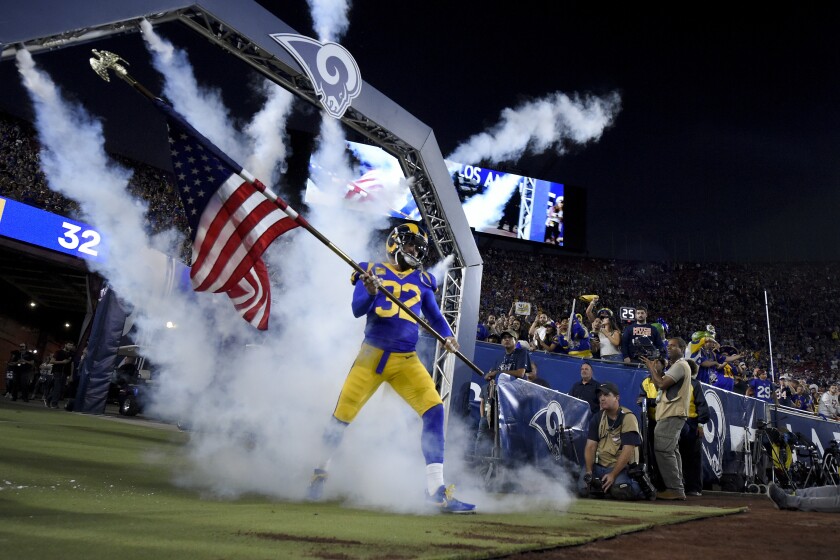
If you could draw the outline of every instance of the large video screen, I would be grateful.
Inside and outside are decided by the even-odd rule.
[[[560,246],[567,246],[565,213],[567,189],[563,184],[447,160],[446,165],[463,206],[469,225],[478,232]],[[310,159],[309,177],[304,198],[307,204],[348,204],[360,210],[411,220],[420,220],[420,214],[405,177],[397,159],[378,147],[354,142],[347,142],[347,155],[352,171],[352,179],[339,179],[327,171],[314,156]]]

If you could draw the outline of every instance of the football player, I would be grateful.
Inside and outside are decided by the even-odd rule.
[[[444,411],[442,401],[428,372],[415,352],[419,331],[418,322],[377,289],[382,286],[418,315],[422,314],[432,327],[445,338],[445,348],[454,353],[459,346],[434,297],[437,287],[436,279],[422,270],[422,262],[428,250],[428,237],[418,226],[411,222],[394,227],[386,241],[387,263],[359,263],[366,273],[353,272],[350,282],[355,286],[351,308],[356,317],[366,316],[365,338],[358,355],[346,378],[329,426],[324,435],[324,442],[331,452],[337,448],[347,427],[382,383],[388,383],[419,415],[423,422],[421,445],[426,464],[427,501],[445,513],[473,513],[476,506],[456,500],[452,494],[453,486],[445,487],[443,473],[444,445]],[[328,460],[315,470],[309,489],[309,499],[320,499],[327,476]]]

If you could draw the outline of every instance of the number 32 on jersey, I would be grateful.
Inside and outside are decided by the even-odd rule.
[[[392,280],[382,280],[382,286],[387,289],[410,309],[420,302],[421,296],[420,288],[416,285],[411,283],[400,284]],[[412,317],[390,299],[385,299],[384,305],[378,306],[375,309],[377,315],[384,318],[391,317],[398,314],[398,317],[412,322],[416,322]]]

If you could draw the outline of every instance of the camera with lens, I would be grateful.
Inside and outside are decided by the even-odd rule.
[[[630,478],[637,482],[645,498],[652,501],[656,499],[656,490],[647,474],[645,465],[638,463],[630,463],[627,467],[627,473]]]
[[[605,494],[603,490],[601,478],[593,477],[591,473],[586,473],[583,478],[583,481],[585,485],[585,492],[586,496],[594,498],[603,498]]]
[[[655,346],[652,340],[649,337],[644,336],[640,337],[635,337],[631,340],[630,349],[631,358],[638,359],[642,357],[652,360],[659,359],[661,354],[660,349]]]

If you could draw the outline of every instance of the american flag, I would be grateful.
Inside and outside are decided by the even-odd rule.
[[[373,193],[384,188],[385,179],[382,172],[378,169],[372,169],[354,181],[350,182],[347,186],[347,190],[344,197],[347,200],[368,201]]]
[[[275,238],[300,225],[266,196],[264,186],[196,130],[180,115],[160,99],[155,102],[167,117],[170,151],[178,189],[192,234],[192,262],[190,277],[195,291],[226,292],[242,317],[260,330],[267,330],[270,308],[270,285],[266,268],[260,256]]]

